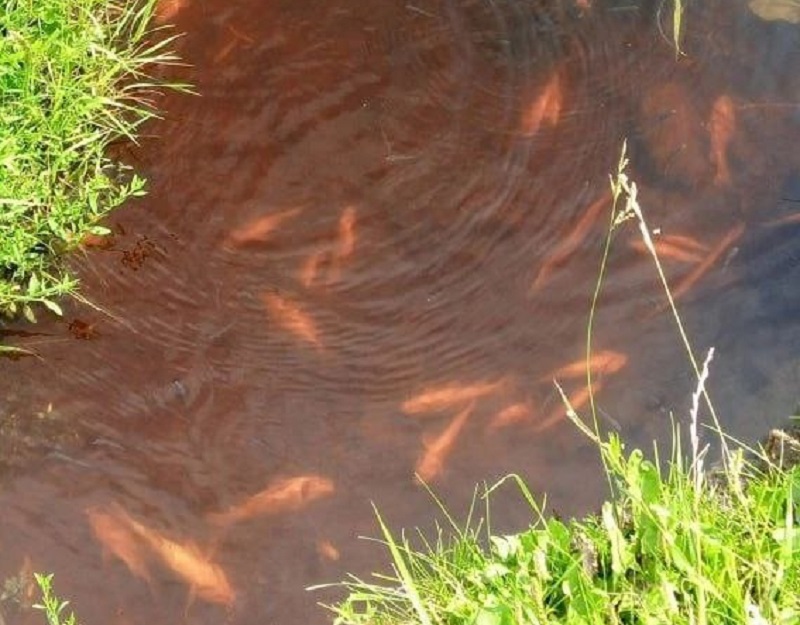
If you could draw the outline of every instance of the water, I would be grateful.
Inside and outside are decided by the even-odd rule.
[[[681,247],[688,260],[665,258],[666,271],[676,286],[729,237],[718,258],[679,301],[698,352],[717,346],[710,389],[731,433],[752,440],[791,411],[798,398],[798,225],[785,217],[797,213],[800,29],[756,19],[743,3],[719,0],[693,4],[686,17],[686,57],[677,61],[657,27],[657,3],[595,2],[588,10],[566,2],[488,0],[185,2],[162,5],[185,34],[178,45],[199,96],[170,94],[161,101],[166,119],[148,126],[142,145],[121,151],[151,182],[149,195],[113,215],[114,245],[76,259],[87,297],[103,311],[69,305],[64,319],[10,328],[6,341],[35,349],[42,358],[3,362],[4,452],[5,479],[0,494],[0,577],[28,569],[50,571],[85,623],[324,623],[326,614],[314,604],[338,596],[333,591],[307,593],[305,586],[371,572],[387,560],[380,548],[356,537],[377,535],[373,500],[392,527],[433,526],[435,508],[413,475],[422,472],[458,517],[466,511],[476,483],[516,471],[562,515],[583,514],[605,496],[594,449],[561,416],[551,373],[582,356],[589,302],[600,262],[607,215],[607,180],[626,136],[647,217],[667,243],[693,236],[698,248]],[[597,398],[606,427],[618,428],[632,445],[667,439],[671,415],[684,420],[693,383],[650,262],[636,247],[637,231],[630,223],[616,236],[597,320],[595,347],[608,355]],[[164,540],[197,546],[193,554],[219,565],[236,597],[187,584],[156,555]],[[492,514],[498,532],[519,529],[530,520],[520,496],[501,492]],[[213,521],[266,488],[260,511],[222,525]],[[0,605],[7,622],[34,623],[41,619],[6,599]],[[580,378],[562,377],[568,394],[580,393]],[[723,168],[714,147],[728,131]]]

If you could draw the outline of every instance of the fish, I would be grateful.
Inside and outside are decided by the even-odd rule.
[[[319,270],[319,266],[325,254],[324,252],[318,251],[311,254],[303,265],[299,276],[300,281],[305,287],[310,288],[316,280]]]
[[[578,391],[569,396],[569,402],[573,410],[577,411],[584,407],[590,400],[591,395],[596,395],[601,389],[603,385],[600,381],[592,383],[591,387],[587,385]],[[539,433],[549,429],[562,420],[567,416],[567,408],[562,404],[559,396],[559,406],[552,411],[544,420],[536,424],[534,431]]]
[[[324,497],[332,495],[335,491],[335,485],[330,479],[317,475],[305,475],[277,480],[265,489],[223,512],[210,514],[207,519],[214,524],[224,526],[244,521],[260,516],[291,512],[295,512],[304,508],[313,502]]]
[[[408,414],[413,414],[436,411],[448,408],[454,405],[472,401],[496,392],[505,386],[506,381],[502,379],[494,382],[481,382],[467,385],[455,383],[427,389],[402,403],[402,410]]]
[[[673,245],[689,250],[704,252],[709,250],[709,246],[708,245],[690,236],[686,235],[670,234],[672,235],[661,235],[660,239]]]
[[[555,126],[559,122],[563,105],[563,94],[560,74],[556,69],[550,77],[542,90],[533,102],[523,112],[521,123],[521,134],[526,137],[534,136],[546,122],[549,126]]]
[[[338,561],[340,558],[340,552],[329,540],[319,540],[317,543],[317,553],[323,558],[329,561]]]
[[[334,260],[328,279],[329,283],[337,282],[341,276],[341,265],[354,253],[356,242],[355,228],[356,218],[356,211],[354,207],[349,206],[343,210],[339,220],[339,229],[337,249],[335,251]]]
[[[192,593],[211,603],[230,605],[234,602],[236,594],[223,569],[204,555],[196,544],[192,541],[179,542],[166,537],[159,532],[136,520],[118,504],[113,504],[110,512],[104,517],[102,512],[93,514],[95,519],[101,519],[101,524],[106,523],[122,535],[125,532],[139,539],[161,563],[189,586]]]
[[[686,250],[663,241],[654,241],[654,247],[659,258],[666,258],[680,262],[691,263],[700,262],[703,257],[700,253]],[[645,244],[641,240],[637,240],[631,243],[631,247],[638,252],[645,254],[650,253]]]
[[[508,405],[501,410],[492,418],[487,427],[491,431],[507,427],[528,419],[532,418],[533,414],[532,407],[526,402],[519,402]]]
[[[692,263],[702,262],[703,256],[703,249],[692,249],[685,246],[681,243],[675,242],[669,237],[664,236],[656,239],[653,242],[657,255],[661,258],[668,258],[679,262]],[[648,256],[650,252],[642,240],[638,239],[630,243],[633,249]]]
[[[301,208],[292,208],[258,218],[232,231],[228,236],[225,242],[225,246],[229,247],[234,246],[234,247],[246,245],[252,243],[265,242],[273,232],[285,222],[294,218],[303,212]]]
[[[588,363],[589,369],[595,374],[610,374],[615,373],[620,370],[627,364],[628,358],[626,354],[610,350],[604,350],[592,353]],[[578,378],[587,376],[587,362],[585,357],[562,366],[552,371],[548,374],[542,377],[540,381],[567,378]]]
[[[795,213],[791,214],[785,216],[768,221],[765,225],[770,226],[775,226],[791,224],[796,223],[800,223],[800,212]]]
[[[134,576],[150,583],[151,579],[146,558],[147,554],[143,552],[139,541],[128,523],[120,519],[117,515],[104,511],[97,507],[92,507],[85,510],[90,525],[95,537],[103,547],[105,552],[111,553],[123,562]]]
[[[339,235],[338,258],[343,259],[347,258],[352,255],[355,249],[356,239],[355,233],[356,215],[355,207],[349,206],[343,210],[340,217],[339,224]]]
[[[212,59],[212,65],[216,66],[223,62],[237,46],[239,42],[235,37],[228,40],[219,50]]]
[[[312,317],[295,303],[273,292],[263,294],[262,299],[271,318],[280,326],[298,338],[318,348],[323,346],[317,326]]]
[[[700,264],[699,264],[672,289],[673,300],[676,300],[684,295],[698,282],[703,278],[719,259],[743,234],[745,229],[744,223],[740,223],[730,229],[710,251]],[[664,305],[662,309],[667,308]]]
[[[427,483],[440,475],[443,471],[446,458],[451,454],[456,441],[468,418],[473,409],[472,404],[455,416],[448,426],[436,437],[423,441],[424,450],[417,462],[415,470],[416,474],[420,480]]]
[[[252,45],[256,43],[256,40],[251,36],[246,34],[231,24],[227,24],[226,27],[231,33],[234,37],[247,44]]]
[[[718,97],[714,102],[708,126],[710,137],[711,160],[715,167],[714,184],[718,186],[729,185],[731,180],[728,158],[729,147],[736,128],[736,117],[734,105],[731,97],[726,94]]]
[[[161,25],[174,22],[180,12],[189,5],[189,0],[163,0],[156,3],[156,11],[155,20],[158,25]]]
[[[610,200],[610,195],[604,194],[590,205],[569,233],[557,243],[555,250],[551,256],[544,262],[531,286],[530,293],[537,293],[549,279],[554,270],[564,263],[580,246],[586,238]]]

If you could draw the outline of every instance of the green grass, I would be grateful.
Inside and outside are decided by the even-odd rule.
[[[42,594],[41,603],[33,605],[33,607],[44,612],[48,625],[77,625],[77,621],[75,615],[71,611],[68,616],[65,611],[70,602],[62,600],[55,595],[52,588],[52,574],[46,575],[35,573],[35,580]]]
[[[168,49],[174,38],[149,30],[155,0],[0,0],[0,315],[34,318],[37,303],[60,315],[59,297],[76,292],[77,280],[65,267],[64,254],[77,248],[87,234],[105,235],[108,231],[98,224],[104,215],[130,197],[143,194],[144,181],[108,156],[108,146],[119,139],[133,139],[141,123],[157,114],[153,99],[158,87],[148,74],[155,65],[177,62]]]
[[[515,625],[519,624],[722,625],[800,625],[800,465],[792,466],[773,451],[731,451],[704,386],[713,352],[699,365],[680,321],[638,201],[636,185],[625,174],[627,163],[624,152],[611,185],[615,200],[588,327],[587,358],[591,353],[592,325],[614,232],[634,218],[651,252],[697,378],[689,429],[690,450],[682,449],[680,428],[675,427],[668,462],[662,464],[656,444],[651,460],[639,449],[628,452],[617,435],[601,436],[594,413],[591,426],[583,423],[567,403],[569,418],[596,443],[608,478],[610,497],[598,513],[567,522],[547,515],[518,476],[512,476],[482,493],[489,513],[491,493],[505,481],[515,482],[530,506],[532,519],[529,529],[513,535],[494,535],[488,522],[456,523],[436,499],[449,524],[432,539],[418,532],[411,541],[404,533],[397,538],[378,516],[392,571],[369,580],[352,577],[343,584],[347,598],[330,608],[338,625]],[[698,420],[702,400],[710,411],[724,460],[714,469],[705,468],[706,448],[699,448]],[[800,439],[792,453],[800,454]]]

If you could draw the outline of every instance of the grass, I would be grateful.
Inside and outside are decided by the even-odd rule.
[[[47,625],[77,625],[77,621],[75,615],[71,611],[68,616],[65,611],[70,602],[59,599],[54,593],[52,587],[53,574],[45,575],[35,573],[35,580],[42,594],[41,603],[33,605],[33,607],[44,612],[47,620]]]
[[[59,297],[76,293],[78,279],[65,268],[64,253],[77,249],[86,236],[109,233],[99,222],[108,212],[129,198],[144,193],[144,181],[108,155],[108,147],[117,140],[134,140],[139,125],[156,115],[154,99],[159,84],[148,75],[155,65],[177,63],[169,49],[174,38],[154,33],[150,26],[156,0],[0,0],[0,236],[0,317],[22,315],[35,322],[37,303],[60,315]]]
[[[570,522],[547,516],[518,475],[509,477],[482,493],[488,519],[492,492],[506,482],[515,483],[531,508],[531,527],[515,535],[493,535],[490,524],[469,520],[459,525],[434,496],[448,523],[432,539],[419,532],[411,539],[403,533],[395,537],[378,515],[384,543],[389,549],[392,573],[366,580],[353,577],[343,583],[346,599],[330,607],[337,625],[515,625],[519,624],[800,625],[800,465],[784,462],[783,451],[731,451],[704,386],[713,352],[701,364],[695,357],[672,300],[638,200],[636,186],[627,176],[624,151],[612,184],[614,199],[609,230],[588,326],[587,359],[591,353],[592,326],[614,231],[633,218],[654,258],[697,378],[689,428],[690,450],[683,449],[680,427],[675,426],[668,462],[662,464],[656,444],[651,460],[638,448],[628,452],[618,435],[601,436],[592,404],[592,426],[585,424],[566,403],[571,420],[597,444],[610,486],[610,496],[599,512]],[[702,401],[709,409],[724,454],[718,467],[705,467],[706,448],[700,448],[697,423]]]
[[[684,54],[681,44],[683,39],[684,25],[683,19],[686,6],[686,0],[662,0],[659,6],[657,14],[658,27],[662,37],[666,40],[671,42],[671,44],[674,49],[676,58]],[[671,36],[666,34],[662,21],[662,15],[666,4],[671,5],[671,22],[669,27],[671,30]]]

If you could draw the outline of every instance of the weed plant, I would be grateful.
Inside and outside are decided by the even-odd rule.
[[[624,150],[612,186],[614,197],[610,226],[588,325],[587,360],[591,354],[592,325],[614,231],[630,219],[635,219],[651,252],[697,376],[697,388],[692,398],[689,453],[682,449],[680,428],[675,425],[669,461],[663,470],[657,445],[651,461],[638,449],[628,452],[617,434],[600,435],[592,402],[592,425],[581,422],[563,395],[570,418],[598,447],[610,487],[610,497],[598,513],[567,522],[546,515],[519,476],[509,476],[483,493],[488,519],[490,494],[505,481],[515,482],[532,510],[533,524],[516,535],[493,535],[489,523],[457,523],[434,496],[448,523],[431,539],[418,532],[413,541],[404,534],[394,536],[378,514],[379,524],[392,561],[392,573],[367,580],[354,577],[343,583],[347,598],[331,607],[338,625],[520,625],[524,624],[717,625],[800,625],[800,465],[791,466],[762,451],[731,452],[704,387],[713,352],[699,366],[677,314],[636,195],[636,185],[627,178]],[[698,418],[702,400],[710,410],[723,451],[723,460],[717,468],[704,467],[706,449],[699,445]]]
[[[69,604],[68,601],[62,600],[55,595],[53,591],[52,584],[53,574],[46,575],[35,573],[35,580],[42,594],[41,603],[33,605],[33,607],[44,612],[47,620],[47,625],[78,625],[75,615],[71,611],[68,616],[65,611]]]
[[[110,158],[106,148],[119,139],[133,140],[139,125],[156,114],[153,99],[158,84],[148,75],[154,65],[176,63],[176,57],[168,50],[174,38],[155,33],[149,27],[156,0],[0,0],[0,316],[22,315],[35,321],[34,304],[40,303],[60,315],[58,297],[75,292],[78,280],[63,266],[63,253],[75,249],[87,234],[102,235],[109,233],[98,221],[127,198],[143,194],[144,181]]]

